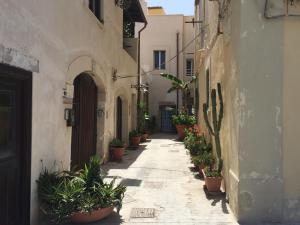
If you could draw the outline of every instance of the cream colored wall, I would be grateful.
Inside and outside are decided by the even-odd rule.
[[[147,16],[148,25],[141,37],[141,66],[144,71],[152,71],[154,66],[154,62],[153,50],[166,50],[166,62],[172,57],[176,55],[176,33],[180,32],[179,49],[183,48],[182,47],[183,21],[183,15],[167,15],[163,16],[157,15],[159,16]],[[147,76],[143,76],[143,83],[149,83],[150,87],[149,106],[150,114],[156,116],[157,126],[160,122],[159,103],[167,102],[176,104],[176,92],[168,94],[167,91],[171,86],[171,82],[158,75],[163,72],[166,73],[176,74],[176,58],[170,62],[166,64],[166,70],[156,70],[152,72]],[[183,56],[180,54],[179,59],[180,62],[179,71],[180,76],[183,72]]]
[[[146,29],[142,34],[141,41],[141,66],[144,71],[151,71],[147,76],[142,76],[142,83],[149,83],[150,87],[149,106],[150,114],[156,116],[158,128],[160,123],[160,115],[159,106],[160,104],[169,103],[176,105],[176,92],[168,94],[167,91],[171,86],[171,82],[159,76],[161,72],[170,73],[176,76],[176,60],[175,58],[170,62],[166,64],[166,70],[162,71],[152,71],[154,63],[153,54],[154,50],[166,50],[166,61],[176,56],[176,33],[179,32],[179,51],[189,42],[193,39],[193,29],[192,24],[185,24],[185,21],[191,21],[192,17],[186,17],[182,15],[147,15],[148,25]],[[186,79],[185,74],[185,58],[194,58],[193,54],[186,54],[194,52],[194,43],[192,43],[183,53],[179,55],[179,79]],[[181,96],[179,92],[179,106],[181,109]]]
[[[285,19],[284,46],[284,69],[283,92],[283,137],[283,168],[284,190],[284,216],[286,220],[293,221],[300,221],[300,183],[298,178],[300,173],[300,167],[299,160],[300,156],[299,145],[299,137],[300,123],[299,116],[300,112],[299,89],[298,85],[300,84],[299,68],[300,62],[300,47],[299,43],[300,27],[300,17],[291,17]]]
[[[211,86],[214,87],[219,80],[222,84],[224,101],[224,118],[221,133],[224,164],[223,174],[225,178],[225,185],[231,209],[239,220],[243,222],[256,222],[267,221],[271,222],[286,221],[300,221],[300,189],[299,182],[295,178],[300,171],[297,161],[299,157],[297,143],[298,131],[300,127],[297,117],[300,107],[297,100],[297,85],[300,81],[297,75],[299,62],[298,35],[299,37],[299,17],[280,18],[267,20],[263,17],[265,2],[251,1],[235,1],[235,4],[231,4],[228,15],[223,22],[224,34],[220,36],[212,49],[201,53],[196,49],[197,67],[200,74],[200,112],[203,112],[201,105],[206,101],[205,84],[205,69],[210,67],[211,75]],[[206,19],[205,23],[209,25],[206,37],[206,48],[211,40],[216,26],[216,18],[210,14],[218,15],[215,2],[206,1]],[[200,113],[200,124],[205,127],[203,120]],[[206,55],[202,61],[200,55]]]
[[[209,70],[210,76],[210,81],[209,90],[217,87],[217,83],[221,82],[224,105],[224,116],[220,133],[221,135],[222,157],[224,161],[223,175],[224,179],[223,188],[226,192],[229,199],[231,209],[237,216],[239,210],[238,201],[239,161],[238,157],[239,145],[238,139],[239,125],[238,121],[239,115],[239,108],[238,101],[239,97],[238,78],[238,45],[240,36],[238,35],[239,27],[237,23],[231,25],[229,21],[225,21],[229,30],[232,28],[238,32],[235,34],[230,34],[218,35],[218,6],[217,2],[204,1],[205,3],[200,1],[200,11],[195,12],[201,15],[204,22],[202,26],[205,27],[203,37],[205,37],[204,46],[205,51],[200,50],[201,44],[201,40],[197,40],[198,44],[196,50],[196,66],[199,77],[199,123],[201,128],[208,134],[205,122],[203,116],[203,104],[206,103],[206,71]],[[238,21],[239,15],[236,14],[239,8],[239,4],[234,4],[234,13],[231,15],[234,21]],[[214,144],[214,139],[212,136],[212,141]],[[195,30],[199,32],[200,29]],[[204,10],[205,5],[205,14]],[[211,105],[211,97],[210,102]]]
[[[84,71],[91,74],[98,87],[98,108],[104,109],[104,115],[98,117],[98,124],[97,151],[107,157],[108,143],[115,134],[115,100],[119,94],[126,99],[128,108],[127,127],[131,130],[132,119],[130,110],[135,102],[130,101],[135,90],[129,87],[136,83],[136,79],[120,79],[114,82],[112,80],[112,68],[116,68],[119,74],[137,74],[137,63],[123,50],[122,29],[122,10],[116,6],[113,1],[104,1],[104,24],[100,23],[90,11],[86,0],[42,1],[27,0],[23,1],[14,0],[8,1],[0,0],[0,44],[7,48],[12,48],[23,54],[33,57],[39,61],[39,72],[34,72],[33,77],[32,142],[31,225],[38,224],[38,209],[36,187],[36,180],[42,168],[42,163],[49,168],[67,169],[70,163],[71,147],[71,128],[67,127],[64,118],[64,109],[71,107],[62,103],[63,88],[67,88],[71,91],[67,94],[72,95],[72,85],[75,77]]]

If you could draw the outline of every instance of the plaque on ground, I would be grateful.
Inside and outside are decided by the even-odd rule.
[[[153,208],[133,208],[131,211],[130,218],[155,218],[155,209]]]

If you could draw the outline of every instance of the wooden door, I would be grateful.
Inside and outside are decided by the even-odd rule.
[[[14,69],[6,66],[0,65],[0,151],[0,225],[25,225],[29,224],[30,204],[30,158],[31,122],[31,74],[24,71]]]
[[[122,117],[123,112],[122,107],[122,100],[119,96],[117,99],[117,120],[116,133],[116,137],[121,140],[122,140],[122,128],[123,130],[122,122],[123,124]]]
[[[75,113],[75,125],[72,130],[72,140],[71,163],[71,167],[75,166],[79,168],[83,168],[85,163],[89,161],[90,157],[96,153],[96,147],[97,113],[97,88],[93,80],[89,75],[85,74],[81,74],[75,79],[74,84],[74,93],[73,106]]]

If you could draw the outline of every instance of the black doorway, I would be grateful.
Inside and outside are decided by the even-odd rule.
[[[117,99],[117,120],[116,133],[116,137],[121,140],[122,140],[122,130],[123,128],[122,123],[123,125],[122,116],[123,112],[121,111],[123,111],[122,106],[123,105],[122,100],[119,96]]]
[[[0,64],[0,152],[0,225],[29,225],[30,221],[30,198],[31,166],[31,124],[32,74],[29,72]]]

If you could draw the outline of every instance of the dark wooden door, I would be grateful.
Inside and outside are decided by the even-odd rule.
[[[71,167],[77,166],[79,168],[83,168],[84,164],[88,162],[90,157],[96,153],[96,141],[97,119],[97,88],[93,80],[89,75],[85,74],[81,74],[75,79],[74,84],[74,92],[73,107],[75,111],[75,125],[72,130],[72,144],[71,163]]]
[[[122,100],[119,96],[117,99],[117,118],[116,135],[118,139],[122,140],[122,122],[123,124],[122,119]]]
[[[31,125],[31,74],[1,65],[0,66],[0,225],[24,225],[29,224],[30,194],[30,155]]]

